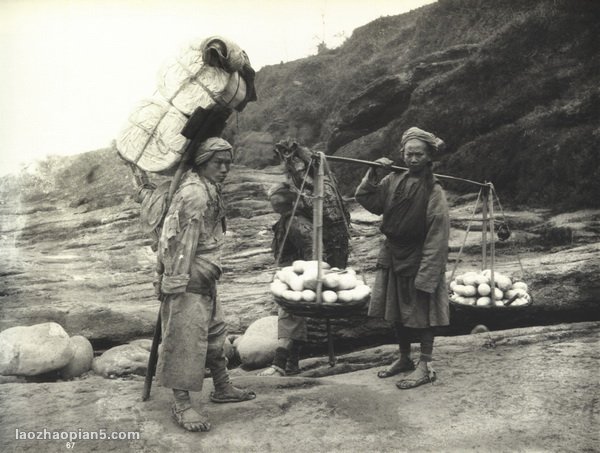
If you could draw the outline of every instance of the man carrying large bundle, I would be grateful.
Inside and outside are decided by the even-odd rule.
[[[194,151],[192,168],[185,173],[174,195],[166,215],[158,244],[159,280],[158,288],[163,300],[161,307],[162,331],[162,346],[157,363],[157,380],[160,385],[173,389],[174,401],[172,408],[173,415],[178,424],[188,431],[207,431],[211,428],[207,420],[192,408],[189,392],[202,390],[205,369],[210,368],[215,389],[210,397],[213,402],[239,402],[255,398],[254,392],[236,388],[231,384],[227,370],[223,347],[226,329],[217,295],[216,284],[222,273],[220,261],[225,233],[225,208],[221,194],[221,185],[229,172],[233,157],[232,146],[221,138],[213,137],[206,140]]]

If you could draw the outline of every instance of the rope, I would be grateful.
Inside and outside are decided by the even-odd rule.
[[[503,220],[504,223],[508,223],[501,203],[497,193],[494,186],[492,184],[492,193],[496,200],[500,209]],[[521,274],[521,278],[524,278],[525,273],[524,270],[520,256],[517,249],[515,249],[515,251],[518,263],[520,268]]]
[[[296,198],[288,224],[287,224],[285,233],[277,255],[275,266],[277,268],[279,267],[279,263],[283,250],[286,241],[291,228],[292,220],[295,214],[303,190],[308,177],[310,168],[312,164],[312,159],[307,168],[297,196]]]
[[[469,221],[463,242],[459,250],[457,258],[455,263],[450,277],[450,281],[452,281],[457,269],[460,262],[460,258],[467,240],[468,235],[470,231],[471,225],[474,219],[480,199],[482,194],[483,187],[479,192],[472,215]]]
[[[344,225],[349,238],[351,233],[350,231],[350,227],[347,220],[345,215],[345,211],[339,191],[335,180],[331,173],[331,171],[326,158],[321,160],[325,163],[325,171],[327,176],[328,176],[332,186],[335,190],[336,194],[336,199],[339,208],[342,214]]]
[[[325,170],[326,174],[329,178],[336,192],[336,199],[338,203],[338,207],[341,209],[344,224],[349,241],[348,242],[348,246],[349,248],[348,253],[350,254],[351,250],[351,246],[350,241],[351,233],[350,226],[347,221],[341,195],[336,184],[326,158],[322,160],[325,164]],[[363,267],[359,261],[357,265],[359,272],[362,276],[365,284],[368,284],[366,277],[366,273]]]

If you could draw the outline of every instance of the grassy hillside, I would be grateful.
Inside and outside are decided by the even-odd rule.
[[[398,144],[402,131],[414,124],[433,131],[448,143],[447,154],[441,157],[438,171],[479,180],[492,180],[503,197],[530,204],[567,208],[597,205],[597,195],[600,191],[599,132],[597,122],[600,112],[600,2],[585,0],[441,0],[436,3],[400,16],[383,17],[356,30],[342,46],[305,59],[263,68],[257,75],[258,102],[249,105],[227,132],[230,138],[243,145],[239,152],[239,162],[259,167],[266,165],[271,156],[267,149],[274,142],[291,135],[309,146],[319,146],[329,153],[371,159],[386,155],[399,162]],[[364,169],[344,166],[341,179],[345,193],[351,193]],[[251,134],[258,134],[261,140],[253,142]]]

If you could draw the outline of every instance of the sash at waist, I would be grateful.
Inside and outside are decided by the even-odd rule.
[[[391,241],[390,239],[386,239],[381,249],[377,262],[378,266],[386,268],[392,268],[397,275],[407,277],[416,276],[418,272],[422,255],[422,244],[413,243],[411,244],[399,244],[395,241]]]

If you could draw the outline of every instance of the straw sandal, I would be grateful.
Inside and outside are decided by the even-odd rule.
[[[281,377],[286,376],[286,371],[285,371],[281,368],[275,365],[270,365],[270,366],[263,370],[259,373],[256,375],[263,377],[276,377],[274,376]]]
[[[414,372],[406,378],[401,380],[396,383],[396,386],[400,389],[409,389],[417,387],[424,384],[431,383],[433,384],[436,381],[437,377],[435,370],[428,365],[427,366],[427,374],[423,375],[418,378],[412,377],[417,371]]]
[[[200,431],[205,432],[210,430],[211,426],[207,419],[198,413],[190,406],[178,409],[174,403],[171,408],[172,415],[176,423],[184,429],[191,432],[196,432]]]

